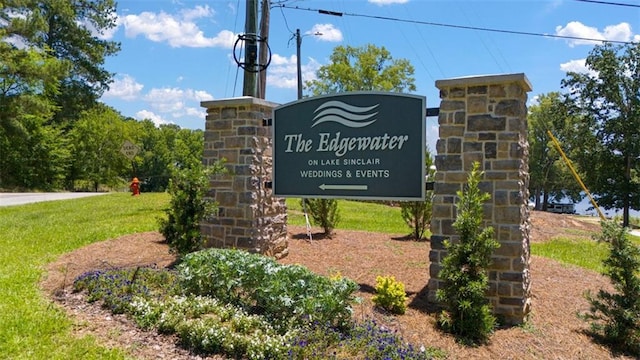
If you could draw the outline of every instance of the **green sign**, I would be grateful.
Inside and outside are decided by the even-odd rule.
[[[426,98],[421,96],[393,93],[369,92],[355,92],[306,99],[279,106],[273,110],[273,146],[274,150],[273,189],[275,196],[288,197],[424,200],[425,182],[425,153],[426,143],[425,122]]]

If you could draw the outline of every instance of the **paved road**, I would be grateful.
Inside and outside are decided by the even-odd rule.
[[[107,193],[72,192],[66,193],[60,192],[62,193],[0,193],[0,206],[9,206],[48,201],[72,199],[92,196],[103,195]]]

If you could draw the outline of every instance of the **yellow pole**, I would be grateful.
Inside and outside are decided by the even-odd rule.
[[[552,134],[548,129],[547,132],[556,148],[569,168],[571,172],[583,189],[589,198],[592,204],[597,211],[601,220],[605,221],[606,219],[605,215],[604,215],[586,187],[578,174],[575,170],[570,161],[561,148],[560,144],[556,138]]]

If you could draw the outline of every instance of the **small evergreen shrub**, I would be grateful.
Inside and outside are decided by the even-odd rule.
[[[333,280],[313,273],[306,268],[296,265],[281,265],[271,258],[238,250],[222,249],[208,249],[187,255],[177,269],[181,285],[185,293],[204,296],[210,296],[239,307],[250,313],[263,315],[279,330],[291,327],[301,327],[315,323],[343,328],[351,322],[351,304],[355,299],[353,294],[359,286],[350,279],[342,278]]]
[[[333,199],[313,199],[305,198],[301,200],[301,205],[311,216],[313,223],[318,226],[322,227],[325,235],[330,236],[333,231],[336,227],[340,220],[340,217],[337,200]]]
[[[395,281],[395,277],[391,276],[378,276],[376,279],[376,295],[372,296],[372,301],[378,306],[395,314],[404,314],[406,310],[406,302],[407,298],[403,282]]]
[[[400,202],[401,211],[401,215],[406,224],[412,229],[412,235],[415,240],[422,240],[426,231],[430,228],[430,224],[432,216],[432,210],[433,192],[427,190],[424,201],[408,201]]]
[[[224,173],[224,168],[220,162],[215,165],[206,168],[198,164],[186,169],[177,169],[170,180],[168,191],[171,196],[169,208],[165,210],[167,217],[159,220],[160,230],[169,245],[170,251],[181,256],[202,249],[203,241],[200,229],[200,222],[215,213],[217,209],[217,204],[205,198],[210,188],[210,175]]]
[[[591,321],[592,334],[611,344],[616,348],[630,353],[636,356],[640,356],[640,276],[640,248],[632,243],[628,237],[626,229],[612,221],[602,221],[602,233],[594,237],[599,241],[607,242],[610,250],[608,257],[603,261],[604,273],[610,280],[615,291],[611,293],[601,289],[595,296],[588,291],[585,295],[590,304],[590,312],[582,315],[584,319]]]
[[[445,246],[448,252],[442,263],[442,268],[438,277],[444,281],[444,286],[436,292],[436,298],[445,304],[446,310],[439,316],[438,323],[441,328],[458,336],[465,342],[474,343],[484,343],[488,340],[496,325],[496,319],[492,314],[490,305],[486,297],[486,292],[488,288],[488,280],[487,269],[491,262],[491,256],[494,250],[499,247],[499,243],[493,238],[493,227],[482,228],[483,216],[482,204],[490,198],[489,194],[481,192],[478,186],[482,174],[479,170],[479,165],[476,161],[468,177],[468,183],[465,191],[458,191],[457,218],[453,225],[460,237],[460,241],[455,243],[446,241]]]
[[[412,234],[415,240],[422,240],[426,231],[430,228],[430,224],[432,216],[432,206],[434,194],[433,191],[426,191],[424,201],[406,201],[400,202],[401,215],[406,224],[412,229]],[[426,163],[425,163],[428,179],[433,179],[435,175],[435,168],[433,165],[433,159],[430,152],[428,150],[425,155]]]

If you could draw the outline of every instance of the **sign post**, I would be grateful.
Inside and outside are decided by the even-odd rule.
[[[393,93],[371,92],[353,92],[348,93],[310,98],[283,105],[274,109],[273,119],[274,133],[273,141],[274,151],[273,187],[275,196],[290,197],[336,198],[423,201],[425,188],[425,161],[426,135],[425,131],[426,99],[422,96]]]

